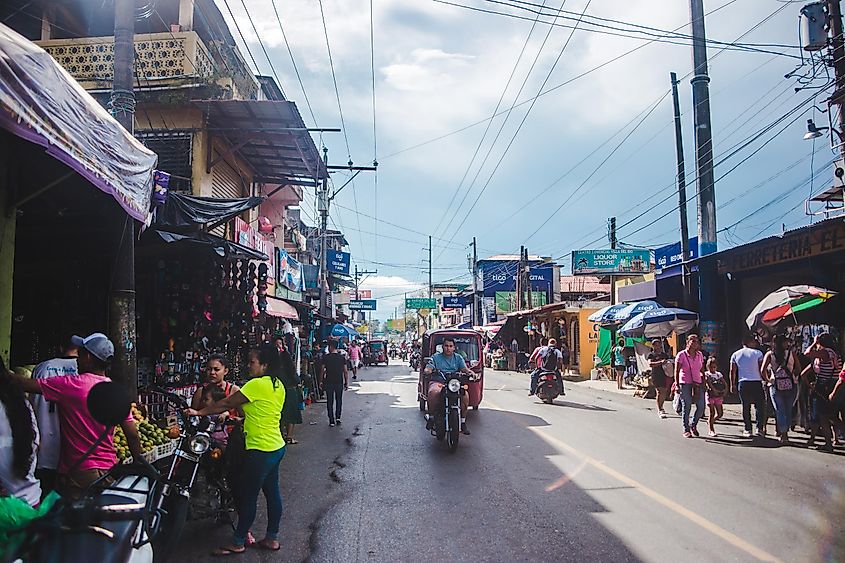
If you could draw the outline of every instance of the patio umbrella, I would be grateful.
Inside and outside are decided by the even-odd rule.
[[[595,312],[588,317],[588,320],[603,326],[614,324],[616,324],[612,319],[613,314],[627,306],[624,304],[617,304],[605,307]]]
[[[617,324],[623,324],[639,314],[647,311],[664,308],[661,304],[655,301],[649,300],[641,301],[627,304],[622,308],[614,312],[611,316],[611,321]]]
[[[682,333],[688,332],[698,324],[698,313],[678,308],[661,308],[644,311],[636,315],[623,325],[620,331],[625,337],[640,337],[644,336],[648,338],[663,337],[668,336],[671,332]]]
[[[746,319],[747,326],[753,329],[755,325],[762,324],[771,326],[777,324],[785,318],[794,318],[796,313],[821,305],[837,294],[837,292],[826,289],[808,285],[783,286],[768,295],[758,303]]]
[[[359,336],[358,332],[355,329],[343,324],[338,323],[333,326],[331,332],[331,336],[338,338],[348,338],[353,339]]]

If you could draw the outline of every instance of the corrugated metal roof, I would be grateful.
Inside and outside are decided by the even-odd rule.
[[[561,283],[561,292],[566,293],[601,293],[610,291],[610,283],[601,283],[601,278],[594,276],[581,276],[565,275],[560,277]]]

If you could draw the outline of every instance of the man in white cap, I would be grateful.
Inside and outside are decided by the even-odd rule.
[[[38,380],[19,377],[15,378],[24,391],[43,394],[45,398],[59,406],[61,435],[61,452],[58,468],[58,485],[61,493],[73,497],[79,497],[88,486],[107,473],[118,462],[111,432],[106,433],[106,427],[95,420],[88,409],[87,400],[90,390],[99,383],[110,380],[105,374],[115,353],[113,344],[103,333],[94,333],[84,338],[74,335],[70,342],[78,348],[78,376],[60,376]],[[134,459],[141,460],[141,446],[137,428],[130,412],[120,425],[123,430]],[[105,439],[97,442],[105,432]]]

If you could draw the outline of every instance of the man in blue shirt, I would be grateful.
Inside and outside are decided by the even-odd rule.
[[[463,357],[455,353],[456,347],[454,339],[446,337],[442,344],[442,351],[433,355],[429,360],[425,369],[425,374],[431,374],[427,395],[429,417],[427,423],[427,428],[432,430],[434,423],[434,413],[438,411],[443,403],[442,395],[446,380],[442,374],[459,372],[470,376],[474,376],[473,372],[467,368],[466,363]],[[466,416],[468,405],[468,397],[466,392],[462,390],[461,397],[461,432],[466,435],[470,434],[466,424]]]

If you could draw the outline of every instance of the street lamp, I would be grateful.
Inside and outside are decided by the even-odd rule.
[[[829,130],[829,127],[817,127],[815,124],[813,119],[807,119],[807,131],[803,137],[803,140],[810,140],[821,137],[823,135],[823,131]]]

